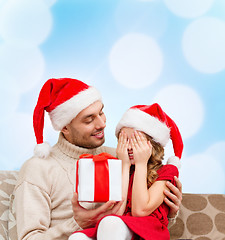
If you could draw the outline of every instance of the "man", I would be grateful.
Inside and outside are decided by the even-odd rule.
[[[122,202],[117,203],[110,201],[100,206],[95,203],[78,203],[76,193],[73,197],[73,190],[75,182],[75,163],[81,154],[88,153],[95,155],[105,151],[115,156],[115,149],[103,146],[105,139],[104,134],[104,130],[106,126],[106,118],[103,111],[103,105],[100,93],[94,88],[78,80],[74,79],[65,78],[63,79],[51,79],[46,82],[41,90],[37,104],[34,111],[33,120],[34,130],[37,142],[34,152],[34,156],[23,165],[20,171],[18,181],[16,187],[16,211],[18,240],[58,240],[56,239],[65,240],[75,231],[93,226],[102,216],[109,214],[116,213]],[[51,148],[47,143],[43,142],[44,112],[48,112],[54,129],[60,131],[59,139],[56,145]],[[174,217],[178,211],[181,199],[181,185],[178,180],[178,188],[168,185],[172,192],[164,192],[169,199],[165,200],[171,208],[170,217]],[[73,207],[71,205],[71,198]]]

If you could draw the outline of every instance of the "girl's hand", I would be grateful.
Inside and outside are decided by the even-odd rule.
[[[150,141],[147,140],[145,135],[143,133],[136,131],[134,131],[134,133],[131,138],[131,146],[133,150],[134,160],[135,164],[137,164],[142,163],[147,164],[150,157],[152,153],[152,146],[150,142]]]
[[[127,137],[126,132],[125,134],[122,130],[119,135],[118,143],[116,151],[118,159],[121,159],[122,160],[122,164],[127,164],[129,167],[131,164],[128,153],[129,143],[129,139]]]

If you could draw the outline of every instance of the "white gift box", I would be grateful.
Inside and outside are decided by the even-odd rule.
[[[78,201],[99,202],[105,202],[109,200],[120,201],[122,200],[122,161],[114,158],[114,157],[106,153],[101,153],[101,154],[93,156],[89,154],[80,156],[82,157],[77,161],[76,168],[76,191],[78,194]],[[84,159],[82,156],[86,156]],[[110,159],[111,156],[114,159]]]

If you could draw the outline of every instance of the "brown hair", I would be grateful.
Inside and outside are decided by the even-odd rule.
[[[152,153],[150,159],[148,160],[147,169],[147,184],[148,188],[152,185],[158,176],[157,172],[162,165],[162,161],[164,157],[164,149],[159,143],[155,142],[152,138],[147,135],[148,141],[149,139],[152,145]]]

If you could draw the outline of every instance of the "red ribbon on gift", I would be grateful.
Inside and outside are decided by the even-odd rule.
[[[109,198],[109,172],[108,159],[118,159],[113,156],[107,153],[104,152],[97,155],[88,154],[84,154],[80,155],[80,159],[83,158],[92,158],[95,166],[95,180],[94,188],[95,186],[94,197],[94,201],[97,202],[103,202],[108,200]],[[79,159],[77,162],[76,182],[76,192],[78,192],[78,175]]]

